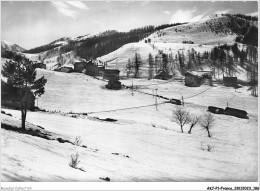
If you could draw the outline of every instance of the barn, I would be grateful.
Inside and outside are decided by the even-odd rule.
[[[198,87],[202,85],[203,84],[210,85],[211,87],[212,83],[212,72],[210,71],[190,71],[185,73],[185,85],[191,87]]]
[[[46,64],[45,64],[42,62],[36,62],[34,63],[37,69],[38,68],[46,69]]]
[[[166,71],[162,70],[159,70],[157,75],[154,77],[155,79],[168,80],[172,78],[172,75],[169,75]]]
[[[201,76],[196,73],[192,72],[186,72],[185,75],[185,86],[194,87],[199,87],[204,83],[205,79]]]
[[[118,80],[119,79],[119,75],[120,71],[116,69],[106,69],[104,70],[104,74],[103,78],[109,80]]]
[[[247,112],[243,110],[236,109],[234,108],[226,107],[224,111],[224,114],[227,115],[235,116],[236,117],[248,119],[249,117],[247,116]]]
[[[75,62],[74,65],[74,71],[77,72],[82,73],[85,68],[86,62]]]
[[[93,76],[97,76],[99,72],[98,69],[98,65],[93,61],[92,60],[88,61],[85,65],[85,70],[86,68],[85,74],[88,75]]]
[[[231,87],[236,87],[237,85],[237,77],[223,77],[223,82],[224,86]]]

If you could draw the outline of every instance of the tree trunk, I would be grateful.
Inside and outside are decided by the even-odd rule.
[[[22,110],[22,130],[26,130],[25,125],[26,117],[26,115],[23,108]]]
[[[192,129],[194,125],[195,124],[191,124],[190,129],[188,132],[190,134]]]
[[[22,122],[21,126],[22,125],[21,129],[22,127],[22,130],[26,130],[25,123],[26,121],[27,107],[28,91],[30,90],[26,89],[25,90],[25,94],[22,98],[20,103],[21,105]]]
[[[210,133],[208,128],[207,127],[208,137],[211,137]]]
[[[183,134],[183,127],[181,125],[181,131]]]

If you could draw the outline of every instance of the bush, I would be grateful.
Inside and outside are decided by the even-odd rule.
[[[79,146],[81,145],[82,141],[81,136],[76,136],[74,141],[74,145]]]
[[[77,167],[80,162],[79,158],[79,154],[77,152],[76,155],[71,155],[71,162],[70,160],[69,166],[71,166],[73,168],[79,168]]]

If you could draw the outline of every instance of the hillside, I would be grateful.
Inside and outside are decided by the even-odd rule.
[[[158,94],[178,99],[182,94],[185,98],[185,106],[193,115],[205,114],[208,105],[214,105],[224,108],[227,100],[231,106],[248,111],[249,119],[242,119],[231,116],[214,114],[215,122],[211,130],[212,138],[207,137],[207,133],[199,125],[195,126],[191,134],[187,133],[189,126],[184,126],[184,133],[180,133],[180,127],[170,119],[172,111],[176,106],[168,103],[164,103],[164,99],[158,99],[158,112],[155,107],[153,96],[137,92],[132,96],[130,90],[111,91],[103,88],[105,82],[93,78],[83,74],[69,74],[39,69],[37,73],[38,77],[45,76],[47,80],[46,91],[38,100],[38,106],[48,112],[27,112],[27,128],[36,131],[37,135],[24,134],[16,130],[20,123],[20,112],[16,110],[1,109],[11,116],[1,113],[2,123],[8,125],[3,127],[1,135],[2,155],[1,159],[2,181],[79,181],[83,182],[100,181],[104,178],[109,177],[111,182],[130,181],[182,181],[186,182],[195,181],[257,181],[257,151],[258,129],[257,124],[258,112],[256,107],[257,103],[257,98],[251,96],[249,92],[244,87],[235,92],[233,88],[218,86],[213,87],[205,86],[191,89],[178,82],[170,83],[160,80],[146,80],[142,79],[134,80],[134,84],[142,91],[152,92],[153,87],[158,86]],[[71,168],[69,164],[72,155],[79,154],[79,169]],[[81,146],[72,145],[78,135],[82,141]],[[131,80],[124,80],[123,84],[131,84]],[[117,120],[116,122],[105,121],[106,118]],[[16,148],[22,148],[20,153]],[[62,140],[68,140],[62,144]],[[211,151],[207,150],[210,145]]]
[[[190,61],[191,63],[190,56],[194,57],[194,53],[198,57],[196,63],[197,66],[191,69],[200,70],[212,70],[213,67],[212,62],[212,58],[202,58],[209,53],[212,57],[213,49],[217,48],[221,45],[233,46],[238,41],[248,41],[248,34],[251,33],[257,22],[256,20],[247,20],[236,15],[216,15],[212,16],[209,16],[199,21],[166,28],[158,31],[152,34],[138,43],[125,45],[113,52],[98,58],[104,62],[109,62],[109,66],[115,68],[120,69],[122,75],[125,76],[126,68],[129,59],[133,60],[135,53],[139,53],[142,61],[142,77],[148,77],[148,54],[151,53],[154,58],[163,53],[172,56],[172,63],[170,63],[171,67],[180,68],[179,63],[180,57],[183,61],[183,64],[187,66]],[[245,74],[247,72],[243,67],[236,65],[234,70],[237,71],[233,74],[243,81],[247,81]],[[234,53],[235,55],[240,57],[240,55],[232,50],[225,50],[226,56],[231,55],[233,60]],[[245,51],[249,45],[238,43],[239,49]],[[242,54],[248,54],[245,52],[241,52],[241,63],[247,64]],[[251,39],[257,40],[257,35],[250,34]],[[214,70],[219,73],[223,74],[221,67]],[[237,40],[239,36],[241,39]]]
[[[182,65],[188,65],[190,52],[194,52],[198,58],[192,69],[199,70],[208,70],[214,67],[209,59],[200,58],[205,54],[209,54],[214,47],[225,44],[232,45],[237,41],[242,49],[247,50],[247,43],[257,42],[257,35],[255,35],[257,28],[257,18],[240,15],[232,15],[224,14],[205,17],[199,21],[187,23],[179,23],[168,25],[162,25],[157,27],[151,26],[135,29],[125,33],[112,30],[103,32],[76,37],[64,37],[56,40],[46,45],[35,48],[24,52],[25,56],[35,61],[40,61],[44,62],[49,70],[54,70],[59,65],[72,67],[76,61],[88,60],[93,57],[108,63],[108,68],[115,68],[120,70],[120,76],[126,76],[126,68],[129,58],[132,63],[135,53],[139,53],[142,61],[141,72],[141,77],[148,77],[148,56],[150,52],[154,59],[157,56],[161,57],[162,53],[172,57],[172,62],[169,67],[178,69],[175,73],[183,73],[179,62],[181,57],[183,61]],[[246,63],[237,67],[235,75],[240,76],[240,79],[244,81],[245,79],[243,72],[247,70],[244,65],[248,64],[241,57],[241,61]],[[221,74],[221,66],[216,71]],[[232,56],[234,53],[225,52]]]
[[[13,44],[7,41],[3,40],[2,42],[1,40],[1,52],[8,51],[18,52],[22,52],[26,50],[25,49],[16,44]]]

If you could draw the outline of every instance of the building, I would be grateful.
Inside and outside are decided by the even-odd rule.
[[[115,80],[109,80],[108,85],[107,83],[105,87],[109,89],[117,90],[121,89],[121,82],[117,80],[113,81]]]
[[[104,70],[104,74],[103,78],[109,80],[119,80],[119,75],[120,71],[116,69],[106,69]]]
[[[98,75],[100,76],[104,76],[105,72],[105,66],[99,66],[98,69]]]
[[[185,86],[194,87],[198,87],[202,85],[204,83],[205,79],[201,76],[193,72],[186,72],[185,75]]]
[[[45,64],[42,62],[36,62],[34,63],[37,69],[38,68],[46,69],[46,64]]]
[[[98,69],[98,65],[93,60],[89,60],[85,65],[85,74],[88,75],[93,76],[97,76],[99,72]]]
[[[224,86],[231,87],[236,87],[237,85],[237,77],[224,77],[223,75],[223,82]]]
[[[21,109],[21,94],[23,93],[21,88],[11,86],[2,80],[1,81],[1,106],[4,107],[15,109]],[[32,110],[36,109],[35,108],[35,97],[32,92],[29,92],[28,96],[27,94],[27,109]],[[25,101],[24,99],[23,101]]]
[[[74,65],[74,71],[77,72],[82,73],[85,68],[86,62],[75,62]]]
[[[186,72],[185,75],[185,85],[191,87],[199,87],[203,84],[206,84],[211,86],[212,84],[212,78],[211,71],[194,71],[190,72]]]
[[[73,72],[73,68],[71,67],[62,67],[56,70],[57,71],[66,73],[70,73]]]
[[[208,109],[208,111],[212,112],[210,113],[220,114],[224,114],[224,109],[222,108],[211,106],[209,106]]]
[[[235,116],[236,117],[248,119],[249,117],[247,116],[247,112],[243,110],[236,109],[234,108],[226,107],[224,111],[224,114],[227,115]]]
[[[155,79],[168,80],[172,78],[172,75],[169,75],[166,71],[162,70],[159,70],[157,75],[154,77]]]

